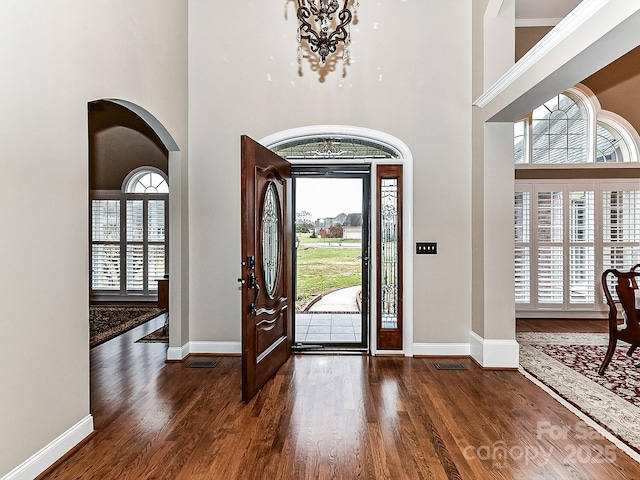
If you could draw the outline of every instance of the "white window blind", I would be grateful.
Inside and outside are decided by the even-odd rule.
[[[519,304],[529,304],[531,301],[531,282],[530,235],[530,192],[515,192],[515,233],[514,237],[515,245],[515,301]]]
[[[118,291],[120,287],[120,200],[103,199],[101,200],[92,200],[91,206],[92,218],[91,279],[92,290]]]
[[[603,214],[602,248],[603,262],[603,270],[613,268],[624,271],[628,270],[640,261],[640,190],[614,190],[608,188],[602,192]],[[611,284],[609,288],[616,301],[618,296],[615,291],[615,285]]]
[[[105,193],[103,198],[92,198],[91,287],[93,293],[101,292],[122,296],[133,295],[140,296],[155,295],[157,291],[157,280],[165,277],[167,262],[167,194]]]
[[[601,180],[597,181],[575,181],[571,183],[550,182],[542,183],[516,183],[514,208],[515,216],[515,266],[515,300],[519,310],[535,309],[558,310],[602,310],[606,308],[600,283],[601,272],[609,268],[627,270],[640,261],[640,184],[624,181]],[[534,236],[528,234],[535,230]]]
[[[594,281],[595,269],[595,251],[594,247],[595,231],[595,216],[594,191],[569,191],[569,302],[575,304],[593,304],[595,300],[595,285]]]
[[[543,191],[537,193],[537,203],[538,245],[537,254],[538,258],[537,267],[538,272],[537,293],[539,303],[548,304],[562,304],[564,300],[564,289],[563,220],[563,191]]]
[[[126,236],[127,240],[126,251],[126,288],[130,291],[142,291],[144,287],[144,235],[145,231],[143,210],[144,212],[144,204],[143,200],[126,200],[126,217],[127,221]]]
[[[147,281],[147,286],[150,291],[157,291],[157,280],[162,279],[165,273],[165,261],[166,257],[165,236],[165,200],[149,200],[148,204],[147,223],[147,240],[148,244],[147,261],[147,268],[148,272]]]

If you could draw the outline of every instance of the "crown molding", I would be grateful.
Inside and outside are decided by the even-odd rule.
[[[610,0],[585,0],[574,9],[530,50],[478,98],[472,104],[483,109],[488,104],[520,78],[577,29],[597,11]]]
[[[560,23],[564,18],[519,18],[521,19],[516,18],[515,23],[515,27],[554,27]]]

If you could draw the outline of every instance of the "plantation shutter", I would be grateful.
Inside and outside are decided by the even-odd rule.
[[[606,305],[600,284],[600,275],[605,269],[614,268],[625,271],[640,262],[640,189],[637,182],[608,181],[597,182],[547,183],[541,184],[517,182],[514,200],[515,299],[519,310],[524,312],[527,308],[541,310],[603,310]],[[610,286],[615,293],[614,285]]]
[[[165,277],[167,265],[168,242],[167,229],[168,221],[166,217],[168,201],[168,194],[150,194],[101,192],[94,194],[91,203],[91,292],[101,294],[123,296],[131,295],[142,296],[156,295],[158,289],[157,280]]]
[[[640,261],[640,190],[628,189],[629,185],[618,185],[616,190],[607,188],[602,191],[603,214],[603,229],[602,234],[603,256],[603,269],[611,268],[626,271]]]
[[[95,199],[91,201],[92,213],[92,222],[91,233],[92,237],[91,254],[91,286],[93,290],[99,290],[120,291],[120,199]]]
[[[563,191],[538,191],[536,196],[537,208],[537,234],[538,246],[537,250],[538,264],[538,276],[537,288],[538,304],[562,304],[564,300],[564,266],[563,243],[564,234],[563,221]]]
[[[148,290],[153,291],[157,291],[158,287],[157,280],[164,278],[166,268],[165,262],[166,256],[166,243],[165,239],[166,231],[166,217],[165,219],[166,204],[165,200],[148,200],[147,230],[147,240],[148,250],[147,254],[148,276]]]
[[[515,226],[514,230],[515,252],[515,302],[518,304],[531,304],[531,260],[530,215],[530,191],[515,191]]]
[[[569,268],[569,302],[573,304],[593,304],[595,300],[595,285],[594,281],[595,269],[595,230],[594,191],[584,190],[586,191],[572,191],[568,192],[569,206],[569,246],[568,264]]]
[[[126,269],[126,283],[128,291],[142,291],[144,288],[144,239],[145,235],[144,214],[144,204],[143,200],[126,200],[127,220]]]

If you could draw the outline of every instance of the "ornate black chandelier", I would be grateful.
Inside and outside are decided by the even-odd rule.
[[[353,17],[352,12],[348,7],[350,0],[344,0],[342,8],[339,12],[340,4],[338,0],[297,0],[298,4],[297,16],[300,24],[298,28],[298,58],[302,59],[302,40],[306,40],[311,51],[318,54],[321,59],[321,66],[325,65],[326,58],[330,53],[335,53],[340,43],[343,43],[343,61],[347,61],[349,53],[350,37],[350,24]],[[352,8],[354,13],[359,4],[359,0],[353,0]],[[314,30],[314,25],[319,28]]]

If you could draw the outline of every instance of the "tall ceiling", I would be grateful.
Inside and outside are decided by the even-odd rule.
[[[563,18],[581,2],[581,0],[515,0],[515,5],[516,25],[525,26],[551,26],[557,24],[559,20]]]

